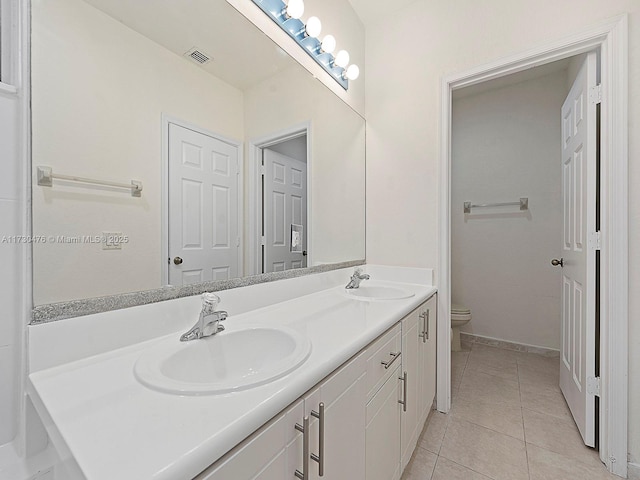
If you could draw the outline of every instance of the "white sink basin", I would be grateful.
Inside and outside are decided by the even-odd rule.
[[[359,300],[373,301],[392,300],[397,300],[409,298],[415,296],[415,293],[400,288],[383,285],[365,285],[361,284],[359,288],[355,289],[345,289],[347,296]]]
[[[227,330],[216,335],[188,342],[167,341],[143,353],[136,363],[134,369],[135,376],[142,384],[159,391],[184,395],[222,394],[254,387],[267,383],[285,375],[297,368],[307,359],[311,351],[311,343],[306,337],[293,330],[284,327],[276,328],[255,326],[245,327],[240,330]]]

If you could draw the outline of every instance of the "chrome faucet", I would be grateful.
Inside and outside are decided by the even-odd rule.
[[[367,280],[371,277],[367,274],[363,274],[361,268],[355,268],[354,273],[351,277],[349,283],[344,287],[347,289],[355,289],[359,288],[360,282],[363,280]]]
[[[216,311],[215,309],[220,300],[218,296],[212,293],[204,293],[202,296],[202,309],[197,323],[187,332],[180,337],[180,341],[187,341],[215,335],[226,328],[219,323],[227,319],[228,315],[226,311]]]

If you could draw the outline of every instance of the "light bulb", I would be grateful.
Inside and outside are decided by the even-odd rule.
[[[321,48],[324,52],[329,53],[331,53],[335,50],[336,46],[336,40],[334,36],[332,35],[326,35],[322,41]]]
[[[359,76],[360,73],[358,65],[352,64],[347,68],[346,73],[346,77],[350,80],[356,80]]]
[[[319,37],[321,30],[321,22],[319,18],[315,16],[311,16],[308,20],[305,27],[306,33],[311,37]]]
[[[304,4],[303,0],[289,0],[287,5],[286,12],[288,16],[295,19],[299,19],[303,15],[304,11]]]
[[[349,55],[347,51],[345,50],[340,50],[337,54],[335,58],[335,64],[338,66],[343,68],[347,66],[349,62]]]

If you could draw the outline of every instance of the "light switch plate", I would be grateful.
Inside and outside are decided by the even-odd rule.
[[[121,250],[122,248],[123,235],[122,232],[103,232],[102,245],[102,250]]]

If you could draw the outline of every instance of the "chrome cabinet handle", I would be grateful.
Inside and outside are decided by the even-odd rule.
[[[390,354],[392,358],[389,362],[381,361],[381,364],[385,367],[383,368],[387,369],[394,363],[396,359],[400,357],[401,353],[402,352],[393,353],[395,352],[390,352]]]
[[[398,400],[399,404],[403,405],[403,411],[406,412],[407,410],[407,372],[404,372],[403,376],[402,377],[398,377],[398,379],[403,381],[403,400]]]
[[[551,264],[554,266],[559,266],[563,267],[563,258],[558,259],[553,259],[551,260]]]
[[[423,338],[423,343],[427,343],[426,342],[430,337],[430,321],[429,323],[430,317],[430,309],[427,309],[426,313],[425,322],[425,334],[426,338],[424,340]]]
[[[309,434],[310,428],[309,426],[310,420],[308,416],[303,418],[303,425],[296,423],[295,428],[299,431],[303,433],[303,463],[302,472],[296,469],[295,476],[301,480],[308,480],[309,464],[309,460],[310,456],[309,453],[310,449],[309,442]]]
[[[315,411],[311,410],[311,415],[319,420],[319,455],[312,454],[310,455],[312,460],[316,461],[319,465],[318,470],[320,478],[324,475],[324,466],[325,450],[324,446],[325,434],[325,406],[322,401],[319,405],[319,413]]]
[[[430,310],[428,309],[427,308],[426,312],[421,313],[419,316],[423,321],[423,329],[421,333],[420,332],[419,337],[423,339],[423,343],[427,343],[426,342],[429,338],[429,324]]]

